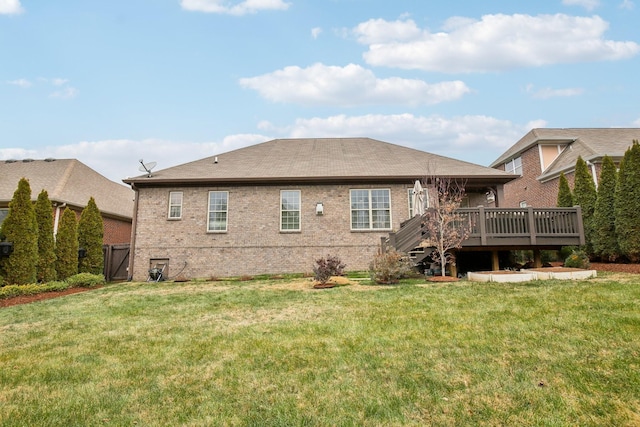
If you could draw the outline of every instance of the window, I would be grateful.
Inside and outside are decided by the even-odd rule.
[[[224,191],[209,191],[208,216],[208,221],[207,232],[227,232],[228,200],[228,192]]]
[[[182,215],[182,208],[183,192],[169,192],[169,206],[168,219],[180,219]]]
[[[299,190],[284,190],[279,194],[281,195],[280,200],[281,212],[280,231],[300,231],[301,228],[300,223],[300,206],[301,208],[300,198],[301,194]]]
[[[509,173],[520,175],[522,175],[522,157],[518,157],[513,159],[505,164],[505,171]]]
[[[351,226],[352,230],[368,230],[391,229],[390,189],[373,189],[369,190],[355,189],[350,191],[351,205]]]

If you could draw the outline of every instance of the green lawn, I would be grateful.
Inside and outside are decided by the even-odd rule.
[[[133,426],[200,426],[223,425],[253,426],[398,425],[510,425],[563,426],[640,425],[640,276],[604,274],[590,281],[553,281],[518,284],[455,283],[427,284],[416,279],[394,287],[350,285],[324,290],[312,290],[309,279],[255,280],[247,282],[123,283],[51,300],[0,309],[0,426]]]

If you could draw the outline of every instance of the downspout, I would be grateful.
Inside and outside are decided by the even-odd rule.
[[[134,204],[132,220],[131,237],[129,253],[128,274],[128,281],[132,281],[133,277],[135,252],[136,232],[137,224],[138,209],[139,199],[139,192],[134,183],[131,183],[131,187],[134,192]]]
[[[54,227],[53,231],[54,237],[54,239],[57,234],[58,228],[59,227],[60,215],[61,210],[67,206],[67,203],[63,203],[60,205],[56,205],[56,209],[54,219]]]
[[[595,186],[596,190],[598,189],[598,185],[596,173],[595,164],[589,161],[586,161],[587,167],[588,165],[591,169],[591,172],[592,176]]]

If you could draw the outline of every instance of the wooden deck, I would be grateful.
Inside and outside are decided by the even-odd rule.
[[[562,208],[488,208],[480,207],[478,208],[462,208],[458,210],[464,221],[469,223],[471,230],[469,237],[463,242],[461,250],[500,250],[523,249],[546,249],[559,248],[563,246],[584,245],[585,241],[580,207]],[[419,246],[426,232],[423,221],[423,217],[416,216],[401,224],[401,228],[397,232],[391,233],[388,238],[383,238],[383,248],[392,247],[401,252],[409,253]]]

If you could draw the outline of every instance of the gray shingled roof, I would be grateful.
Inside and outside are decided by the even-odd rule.
[[[408,182],[429,175],[464,177],[471,180],[481,179],[493,182],[508,182],[514,176],[494,169],[368,138],[306,138],[302,139],[277,139],[162,170],[154,171],[151,177],[144,175],[124,181],[136,185],[152,185],[188,183],[325,182],[344,182],[370,180],[404,180]]]
[[[535,145],[549,143],[568,143],[567,147],[547,168],[538,179],[542,180],[549,179],[560,174],[560,172],[573,170],[578,156],[587,161],[598,161],[606,154],[615,159],[619,159],[623,157],[626,150],[632,144],[633,140],[640,140],[640,128],[568,128],[564,129],[544,128],[531,130],[489,166],[496,167],[517,156]]]
[[[11,200],[21,178],[28,178],[32,192],[32,199],[36,200],[42,189],[47,191],[49,198],[52,202],[64,203],[81,208],[85,207],[90,197],[94,197],[99,210],[105,214],[128,219],[132,218],[134,193],[130,188],[109,180],[76,159],[48,159],[40,160],[0,161],[0,202],[7,203]]]

